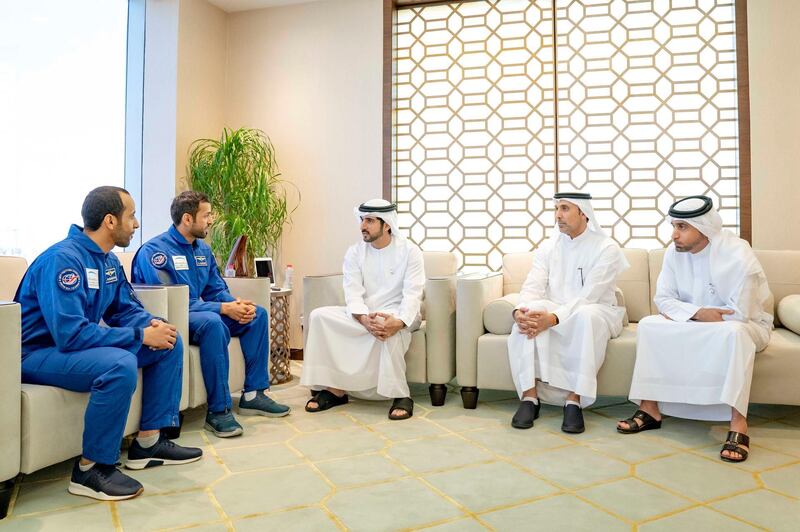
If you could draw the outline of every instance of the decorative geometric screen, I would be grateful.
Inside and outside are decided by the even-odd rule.
[[[400,212],[400,224],[423,249],[455,251],[463,257],[464,267],[499,269],[503,253],[529,250],[553,232],[552,194],[560,189],[591,191],[598,220],[622,246],[660,248],[669,242],[670,229],[664,218],[673,199],[692,194],[710,194],[720,208],[727,227],[738,231],[738,145],[734,5],[732,1],[632,0],[581,1],[561,0],[552,1],[494,0],[399,8],[396,14],[394,58],[393,193]]]

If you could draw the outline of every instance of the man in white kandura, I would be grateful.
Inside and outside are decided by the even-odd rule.
[[[693,196],[674,203],[669,210],[673,242],[666,250],[654,300],[661,315],[648,317],[640,321],[637,330],[637,355],[629,399],[641,405],[632,417],[616,424],[620,433],[632,433],[661,428],[661,414],[690,419],[730,422],[730,430],[720,455],[724,461],[740,462],[746,460],[749,452],[746,419],[755,353],[764,349],[769,341],[774,317],[763,309],[770,293],[765,274],[748,243],[722,228],[722,219],[707,196]]]
[[[625,309],[616,305],[615,281],[619,273],[627,269],[629,265],[617,243],[607,236],[597,222],[587,193],[572,192],[555,194],[557,228],[558,232],[535,250],[532,268],[521,290],[519,303],[514,311],[515,322],[508,340],[508,351],[512,375],[521,403],[512,420],[512,427],[523,429],[531,428],[539,414],[540,407],[537,381],[541,381],[543,387],[567,392],[561,431],[578,434],[584,431],[582,408],[591,405],[596,397],[596,376],[604,360],[608,339],[620,335]]]
[[[301,384],[310,387],[314,395],[306,405],[306,412],[319,412],[348,402],[348,392],[363,399],[394,399],[389,412],[389,419],[407,419],[413,415],[413,404],[406,379],[405,355],[410,345],[412,331],[419,324],[425,277],[422,252],[416,245],[402,237],[398,229],[396,206],[384,200],[374,199],[361,204],[354,212],[361,225],[362,241],[350,247],[345,256],[343,266],[345,307],[328,306],[315,309],[310,315],[308,336],[305,349]]]

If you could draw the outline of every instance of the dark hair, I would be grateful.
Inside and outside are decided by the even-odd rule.
[[[183,215],[188,213],[194,218],[198,211],[201,203],[210,203],[208,196],[204,193],[189,190],[181,193],[173,199],[170,210],[172,220],[175,226],[180,225]]]
[[[114,186],[101,186],[91,191],[86,197],[82,205],[81,214],[83,219],[84,227],[89,230],[94,231],[100,228],[106,215],[110,214],[118,218],[120,217],[124,209],[124,205],[121,196],[123,194],[130,195],[128,191],[123,188]]]

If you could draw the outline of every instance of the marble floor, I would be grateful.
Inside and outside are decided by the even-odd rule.
[[[99,502],[66,493],[71,460],[23,478],[16,486],[9,517],[0,522],[0,531],[127,530],[259,531],[264,530],[401,530],[418,529],[446,531],[554,529],[587,530],[800,530],[800,407],[751,406],[751,459],[739,465],[722,463],[717,456],[727,430],[726,425],[668,419],[661,430],[630,436],[616,434],[613,421],[633,411],[623,398],[603,398],[586,415],[587,432],[578,436],[560,433],[561,410],[545,406],[533,430],[514,430],[508,425],[517,403],[511,393],[483,391],[477,410],[464,410],[454,388],[443,407],[431,407],[425,387],[415,387],[416,411],[411,421],[391,422],[387,419],[388,403],[353,402],[325,413],[309,415],[302,408],[309,394],[294,382],[273,389],[274,397],[293,406],[293,414],[281,419],[243,417],[244,436],[222,440],[203,430],[203,410],[189,411],[180,443],[203,447],[205,458],[194,464],[130,472],[146,486],[143,496],[124,502]]]

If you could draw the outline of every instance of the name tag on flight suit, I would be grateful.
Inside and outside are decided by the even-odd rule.
[[[99,273],[97,269],[90,269],[85,269],[87,277],[87,284],[88,288],[93,289],[99,289]]]
[[[188,262],[186,256],[179,255],[177,256],[172,256],[173,263],[176,270],[180,271],[181,270],[189,270]]]

